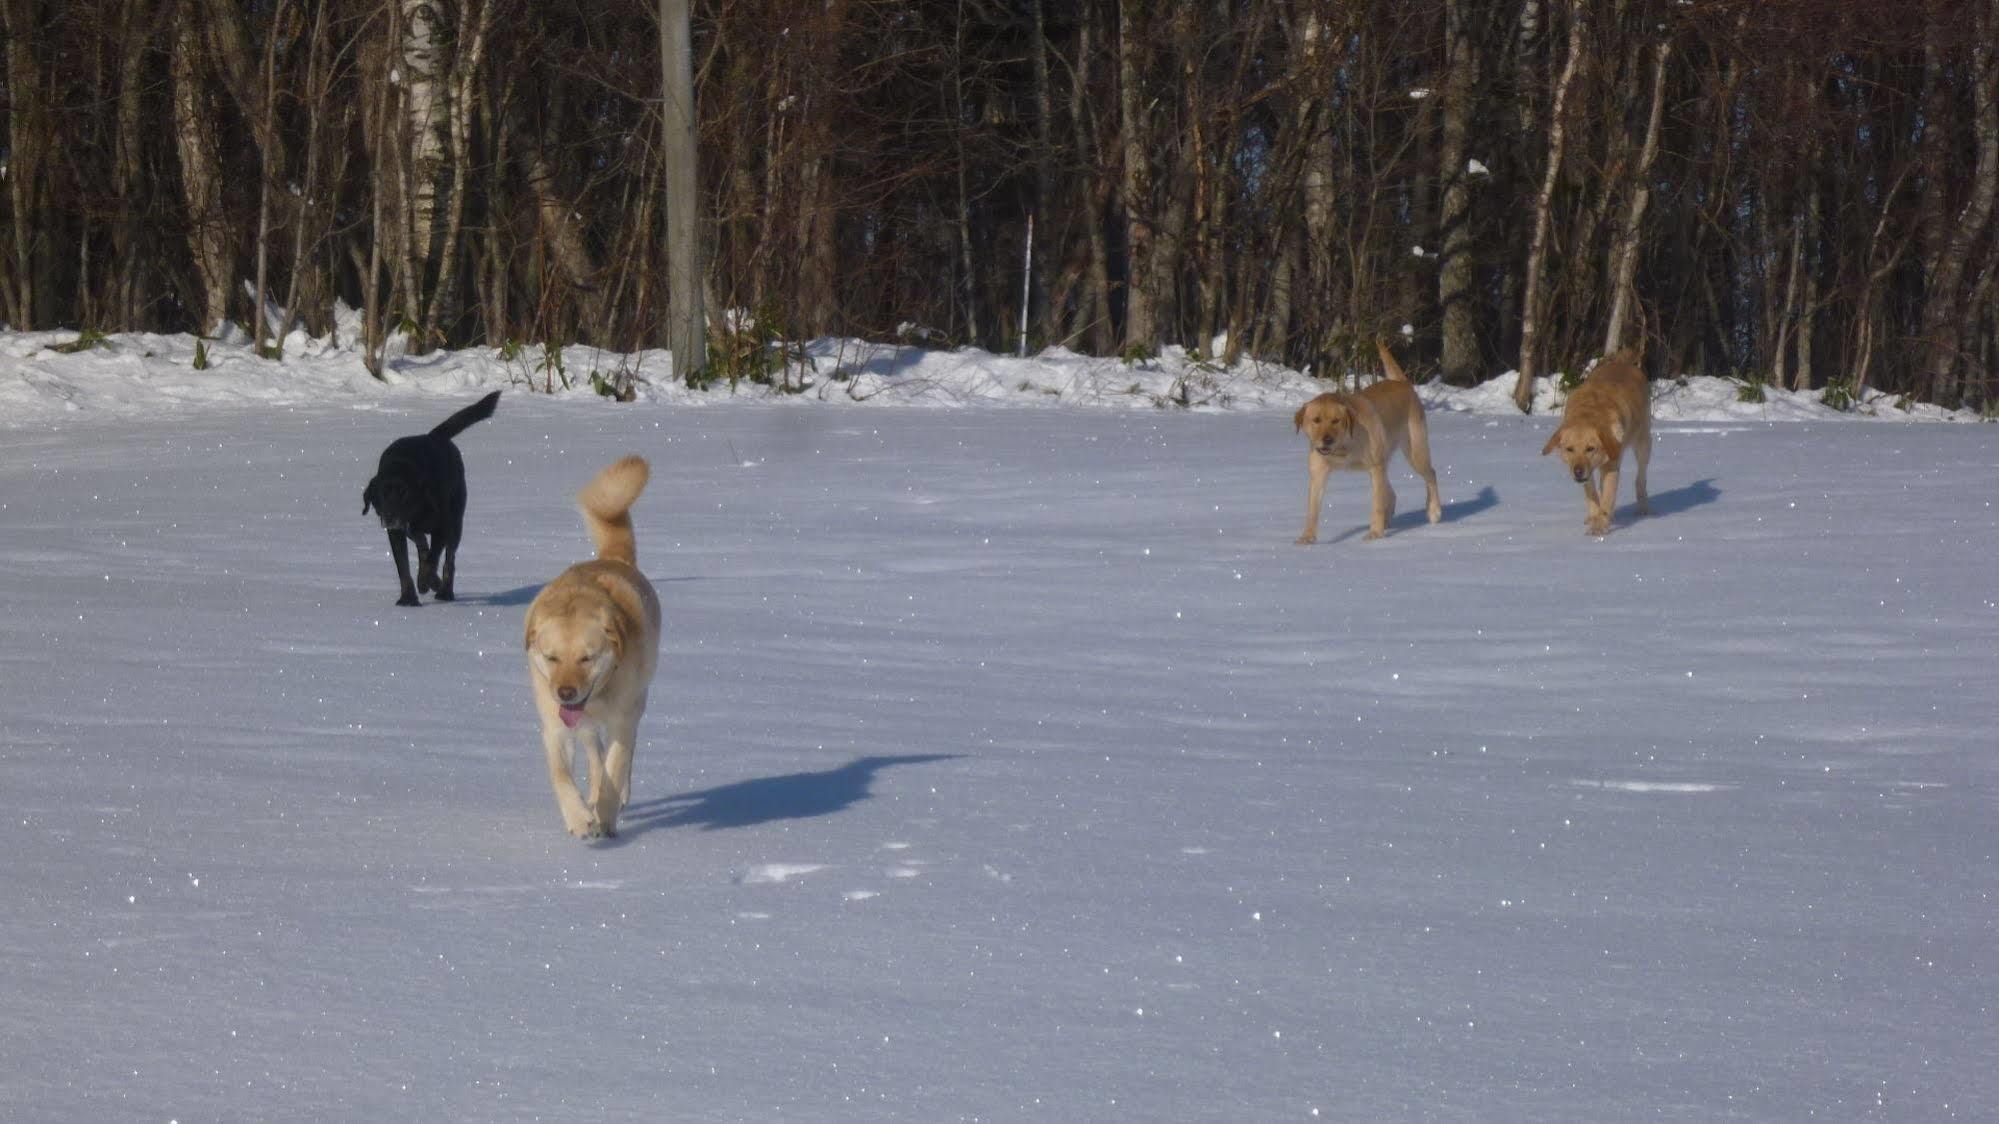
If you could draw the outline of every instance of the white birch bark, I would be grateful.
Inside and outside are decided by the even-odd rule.
[[[1565,107],[1582,52],[1582,36],[1587,15],[1587,0],[1572,0],[1567,59],[1557,84],[1550,115],[1548,163],[1536,199],[1534,232],[1531,240],[1523,301],[1521,353],[1513,400],[1522,413],[1531,411],[1533,382],[1539,358],[1542,278],[1546,255],[1552,205],[1564,151]]]
[[[1672,50],[1671,41],[1662,41],[1656,46],[1650,107],[1646,135],[1633,177],[1632,188],[1620,226],[1613,273],[1612,302],[1602,350],[1607,355],[1625,344],[1625,325],[1636,297],[1634,283],[1641,239],[1642,221],[1649,202],[1649,174],[1658,153],[1667,70]]]

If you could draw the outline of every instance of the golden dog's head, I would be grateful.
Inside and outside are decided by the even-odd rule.
[[[1300,406],[1294,415],[1294,429],[1307,435],[1309,447],[1324,456],[1344,456],[1350,448],[1360,422],[1355,409],[1338,395],[1326,392]]]
[[[1574,481],[1585,482],[1591,473],[1616,464],[1621,454],[1621,427],[1613,425],[1609,432],[1594,424],[1565,422],[1551,436],[1541,452],[1543,456],[1558,450]]]
[[[606,599],[562,598],[564,603],[547,605],[528,619],[524,641],[532,672],[546,684],[560,708],[565,722],[573,726],[584,706],[615,669],[623,655],[626,641],[621,616]]]

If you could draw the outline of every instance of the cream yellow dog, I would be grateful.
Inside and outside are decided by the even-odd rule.
[[[1420,399],[1384,342],[1376,341],[1388,377],[1351,394],[1326,392],[1308,401],[1294,414],[1294,428],[1308,437],[1308,505],[1304,530],[1295,542],[1301,545],[1315,543],[1327,475],[1335,469],[1364,470],[1371,474],[1372,492],[1368,539],[1381,539],[1395,510],[1395,496],[1385,473],[1391,456],[1399,449],[1426,484],[1428,522],[1437,523],[1442,514],[1436,477],[1431,461],[1426,422]]]
[[[541,590],[527,610],[524,639],[534,699],[539,714],[549,778],[568,832],[583,839],[615,835],[617,819],[628,800],[636,734],[655,669],[662,615],[654,589],[636,565],[635,540],[629,510],[649,480],[649,464],[639,456],[626,456],[604,470],[577,495],[598,558],[571,566]],[[579,748],[587,756],[590,790],[587,802],[577,788],[570,762]]]
[[[1629,448],[1636,466],[1635,482],[1638,514],[1650,514],[1646,477],[1651,447],[1650,389],[1634,352],[1624,349],[1600,360],[1580,386],[1566,400],[1561,423],[1542,450],[1541,456],[1558,451],[1572,478],[1582,486],[1586,502],[1586,534],[1602,535],[1608,532],[1614,510],[1623,453]]]

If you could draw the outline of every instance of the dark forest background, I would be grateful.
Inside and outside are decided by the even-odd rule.
[[[750,309],[768,334],[922,338],[1012,351],[1021,324],[1024,250],[1033,223],[1028,344],[1129,357],[1173,343],[1330,370],[1371,363],[1373,336],[1414,325],[1412,367],[1468,383],[1508,368],[1569,369],[1615,342],[1642,341],[1653,372],[1735,375],[1796,387],[1876,388],[1945,404],[1994,405],[1999,364],[1999,0],[932,0],[696,0],[693,20],[707,309]],[[427,348],[515,342],[658,346],[666,325],[658,9],[649,0],[2,0],[0,316],[13,329],[204,331],[221,319],[251,324],[256,291],[317,334],[331,329],[336,298]]]

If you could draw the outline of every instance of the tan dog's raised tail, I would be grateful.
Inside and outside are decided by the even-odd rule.
[[[1634,353],[1627,348],[1603,358],[1566,401],[1561,423],[1540,453],[1544,456],[1558,450],[1573,479],[1581,485],[1586,499],[1586,533],[1599,536],[1608,532],[1614,510],[1623,453],[1629,448],[1636,465],[1637,511],[1649,515],[1647,472],[1651,447],[1650,387]]]
[[[629,799],[631,767],[638,723],[644,712],[657,658],[661,613],[654,589],[636,565],[635,540],[629,510],[649,480],[649,465],[639,456],[627,456],[608,466],[577,497],[598,558],[573,565],[539,591],[526,614],[524,640],[551,785],[568,832],[584,839],[615,835],[617,817]],[[570,761],[577,748],[587,754],[590,794],[587,804],[575,783]]]
[[[1384,342],[1376,341],[1388,377],[1351,394],[1326,392],[1308,401],[1294,414],[1294,428],[1308,437],[1308,502],[1305,528],[1296,541],[1302,545],[1315,542],[1327,475],[1334,469],[1366,470],[1371,476],[1372,492],[1368,539],[1381,539],[1394,512],[1395,496],[1385,474],[1390,458],[1400,448],[1411,467],[1423,478],[1427,491],[1427,514],[1431,524],[1440,521],[1442,513],[1435,473],[1431,462],[1426,421],[1419,397]]]

